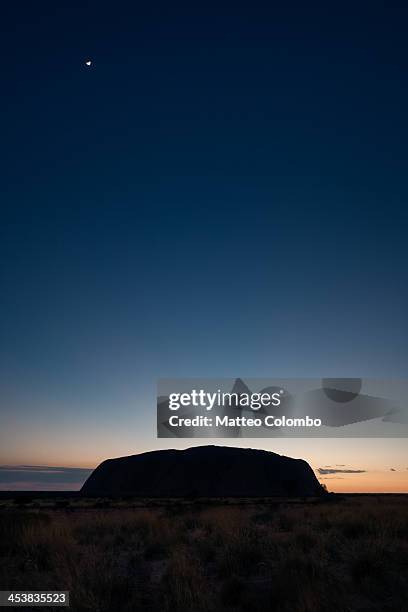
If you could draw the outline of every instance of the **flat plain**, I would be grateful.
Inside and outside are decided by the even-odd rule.
[[[270,610],[280,612],[403,612],[408,610],[408,495],[328,495],[324,500],[314,499],[125,499],[82,498],[77,495],[6,494],[0,497],[0,588],[4,590],[70,590],[71,610],[82,612],[128,612],[136,610],[189,611],[256,611]]]

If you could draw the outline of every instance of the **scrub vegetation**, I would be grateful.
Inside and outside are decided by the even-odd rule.
[[[128,612],[136,610],[186,611],[217,610],[225,611],[330,612],[407,611],[408,575],[408,496],[370,496],[330,496],[325,500],[219,500],[211,503],[202,500],[130,501],[64,499],[50,502],[27,499],[4,503],[0,506],[0,588],[4,590],[70,590],[71,610],[81,612]]]

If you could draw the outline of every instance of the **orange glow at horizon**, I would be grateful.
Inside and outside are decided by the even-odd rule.
[[[100,463],[106,459],[168,448],[183,448],[208,444],[260,448],[290,457],[304,459],[311,465],[319,481],[327,486],[329,491],[341,493],[408,493],[408,457],[406,439],[295,439],[275,439],[271,440],[247,439],[226,440],[216,439],[181,439],[157,440],[153,435],[134,439],[132,432],[115,431],[111,428],[108,435],[94,428],[91,436],[86,430],[73,433],[66,427],[57,438],[50,436],[44,439],[44,434],[35,436],[21,433],[19,449],[14,440],[5,438],[5,443],[0,450],[0,465],[28,465],[93,469]],[[334,470],[334,473],[320,474],[319,468]],[[346,473],[346,470],[363,470],[359,473]]]
[[[408,470],[391,472],[378,472],[346,475],[348,474],[325,478],[316,473],[317,478],[321,483],[326,485],[329,491],[340,493],[408,493]]]

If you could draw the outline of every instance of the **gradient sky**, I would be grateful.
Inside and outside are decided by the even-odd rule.
[[[408,359],[407,204],[408,71],[407,6],[377,2],[336,4],[297,2],[276,7],[265,3],[155,3],[151,7],[129,2],[20,3],[3,6],[1,32],[2,96],[0,266],[1,279],[0,356],[0,464],[93,467],[103,458],[166,446],[155,438],[155,395],[157,377],[378,376],[385,378],[406,376]],[[255,445],[309,460],[315,468],[340,463],[367,473],[334,475],[331,489],[408,490],[406,440],[256,441]]]

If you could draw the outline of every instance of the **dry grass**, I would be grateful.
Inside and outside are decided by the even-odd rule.
[[[110,612],[128,612],[136,610],[191,611],[207,610],[301,612],[375,612],[402,612],[407,609],[408,572],[408,498],[402,496],[349,497],[329,503],[268,503],[211,506],[178,503],[146,509],[117,508],[112,502],[109,508],[79,509],[3,509],[0,513],[0,589],[62,589],[71,591],[71,609],[75,611]]]

